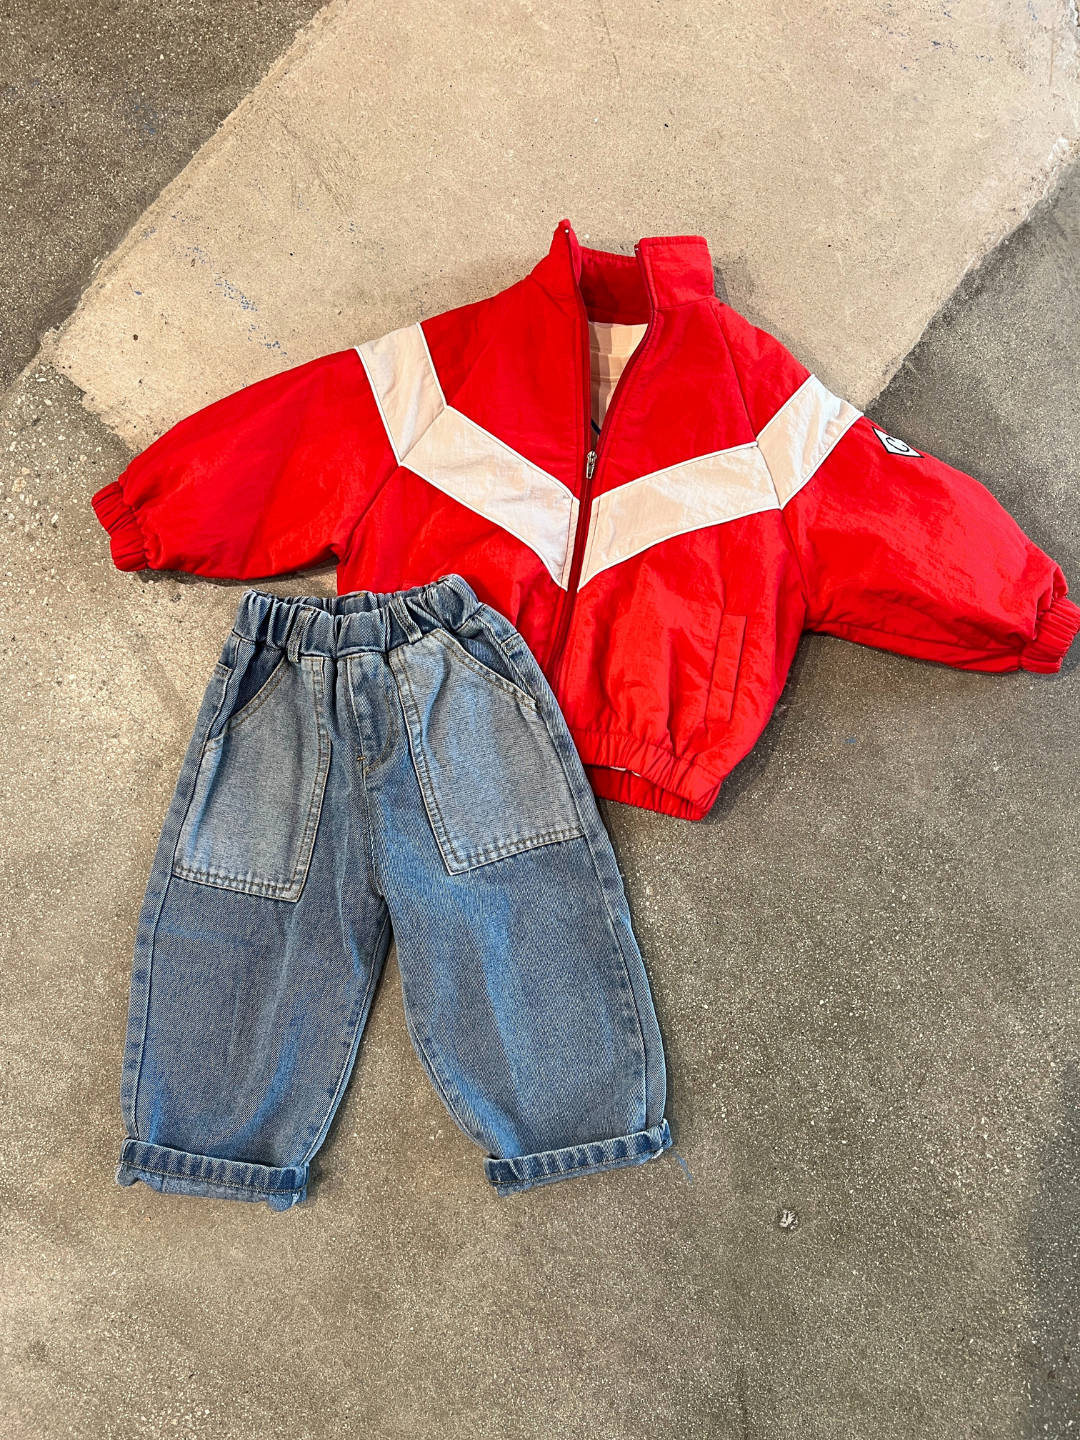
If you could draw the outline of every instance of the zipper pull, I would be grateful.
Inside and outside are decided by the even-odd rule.
[[[591,480],[594,474],[597,457],[597,452],[591,449],[586,458],[586,466],[585,475],[587,480]]]

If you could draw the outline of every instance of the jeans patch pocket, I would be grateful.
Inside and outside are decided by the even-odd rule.
[[[300,898],[315,841],[330,761],[330,739],[322,713],[322,662],[291,663],[283,657],[261,688],[204,746],[193,792],[176,847],[172,871],[178,878],[293,903]]]
[[[442,631],[433,631],[418,641],[394,650],[391,657],[407,726],[411,755],[431,827],[448,873],[460,873],[535,847],[579,837],[583,831],[560,757],[535,700],[511,679],[495,671]]]

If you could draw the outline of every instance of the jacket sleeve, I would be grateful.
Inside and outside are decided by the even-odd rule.
[[[1068,586],[1059,567],[1035,545],[981,483],[882,431],[852,406],[832,395],[779,342],[723,306],[719,313],[754,430],[767,463],[804,581],[808,628],[910,656],[981,671],[1057,671],[1080,625],[1080,609],[1066,598]]]
[[[120,478],[93,496],[94,511],[109,534],[113,561],[121,570],[172,569],[218,578],[244,579],[281,574],[341,557],[358,522],[396,464],[359,356],[351,349],[310,362],[250,386],[181,421],[132,461]]]

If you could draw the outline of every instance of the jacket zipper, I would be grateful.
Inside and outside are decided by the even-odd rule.
[[[577,293],[581,322],[584,364],[584,430],[587,449],[584,468],[584,481],[578,505],[578,514],[570,572],[556,637],[549,656],[548,669],[552,685],[556,689],[568,639],[588,535],[591,512],[593,482],[599,461],[605,449],[605,438],[610,428],[610,419],[635,364],[647,344],[654,317],[650,295],[650,318],[647,330],[624,369],[609,402],[595,447],[591,438],[591,361],[589,343],[587,311],[578,285]],[[640,253],[635,245],[635,258]]]

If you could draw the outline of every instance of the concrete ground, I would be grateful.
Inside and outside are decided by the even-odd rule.
[[[7,385],[36,354],[42,332],[67,317],[98,261],[110,253],[149,203],[235,107],[318,8],[317,0],[231,0],[227,6],[202,0],[69,0],[65,3],[0,6],[4,41],[0,51],[0,260],[0,385]]]
[[[560,212],[613,248],[666,228],[707,233],[731,301],[771,326],[890,430],[981,477],[1080,587],[1080,172],[1059,169],[1076,145],[1075,35],[1056,7],[858,5],[838,17],[617,4],[588,11],[485,2],[439,9],[335,3],[260,80],[307,10],[270,0],[244,9],[245,57],[190,42],[225,21],[215,7],[152,11],[184,64],[163,87],[172,114],[197,118],[163,150],[139,149],[100,101],[130,53],[74,6],[55,33],[57,71],[93,77],[96,151],[64,162],[51,207],[22,206],[9,232],[3,363],[42,351],[0,396],[0,697],[7,743],[0,767],[4,1014],[0,1416],[12,1440],[75,1437],[544,1437],[769,1440],[992,1440],[1080,1434],[1080,994],[1076,985],[1080,662],[1058,677],[969,675],[809,637],[770,728],[700,825],[605,805],[667,1041],[675,1153],[650,1166],[497,1201],[411,1053],[392,962],[308,1202],[287,1214],[115,1188],[118,1080],[134,924],[155,841],[202,691],[239,596],[238,587],[114,572],[87,498],[170,420],[235,383],[481,293],[523,269]],[[17,93],[0,152],[50,166],[65,126]],[[175,174],[54,335],[100,249]],[[179,168],[228,103],[252,92],[188,167]],[[997,245],[1055,178],[1053,198]],[[326,578],[274,582],[281,592],[328,585]],[[82,235],[75,204],[100,218]]]

